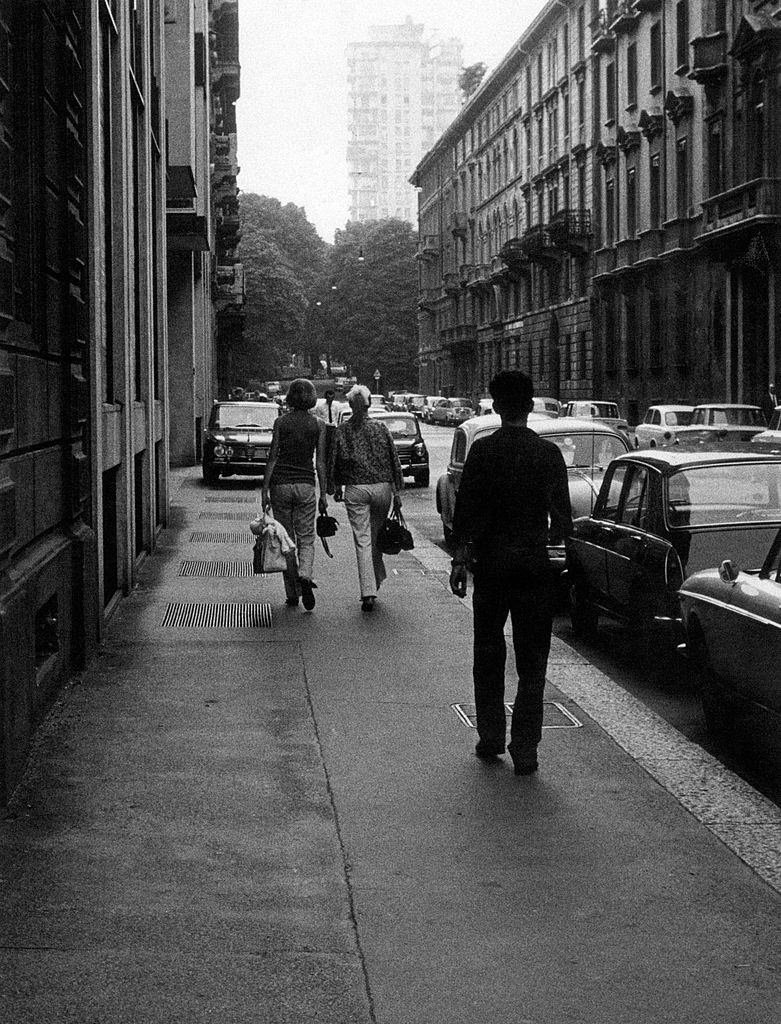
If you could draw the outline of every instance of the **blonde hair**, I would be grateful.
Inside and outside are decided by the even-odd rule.
[[[353,399],[360,395],[364,402],[367,407],[371,404],[371,394],[368,388],[364,385],[355,384],[349,391],[345,397],[352,407]]]

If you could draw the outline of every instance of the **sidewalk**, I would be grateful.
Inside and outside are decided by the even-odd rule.
[[[387,560],[391,573],[372,616],[361,613],[351,536],[343,508],[331,562],[317,549],[317,610],[287,609],[280,578],[184,576],[181,571],[241,571],[251,556],[248,529],[257,493],[234,483],[208,492],[192,469],[176,474],[173,524],[144,570],[142,586],[121,606],[101,655],[54,713],[0,835],[0,1019],[19,1024],[196,1024],[213,1020],[231,1024],[570,1024],[763,1024],[781,1017],[781,813],[558,641],[553,646],[540,774],[517,779],[509,762],[487,767],[473,756],[470,609],[447,591],[447,556],[421,539],[415,551]],[[216,626],[176,625],[193,617],[205,603]]]

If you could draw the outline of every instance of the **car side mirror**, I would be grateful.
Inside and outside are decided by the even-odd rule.
[[[719,566],[719,576],[722,581],[726,583],[733,583],[737,578],[740,570],[738,566],[729,559],[725,559]]]

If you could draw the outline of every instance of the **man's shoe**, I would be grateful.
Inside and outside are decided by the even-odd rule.
[[[303,607],[308,611],[314,609],[316,601],[313,591],[313,585],[311,581],[302,577],[300,581]]]
[[[505,748],[496,744],[489,743],[483,740],[479,740],[475,747],[475,753],[478,758],[487,761],[491,761],[495,760],[505,752]]]
[[[510,748],[510,752],[514,766],[514,773],[519,776],[532,774],[537,771],[539,766],[537,756],[536,749],[534,750],[516,754]]]
[[[297,607],[299,603],[299,599],[296,595],[295,597],[288,597],[285,602],[288,607]]]
[[[366,596],[368,597],[363,597],[361,603],[362,607],[362,611],[367,612],[373,612],[375,605],[375,596]]]

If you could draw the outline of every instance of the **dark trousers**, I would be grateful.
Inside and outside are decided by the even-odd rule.
[[[554,597],[553,579],[546,576],[538,581],[526,578],[483,576],[476,573],[474,579],[473,604],[474,626],[474,657],[473,672],[478,735],[487,744],[504,749],[506,737],[506,717],[504,703],[506,647],[504,628],[509,613],[511,617],[518,685],[512,716],[510,750],[515,756],[533,752],[541,739],[545,677],[551,639]]]

